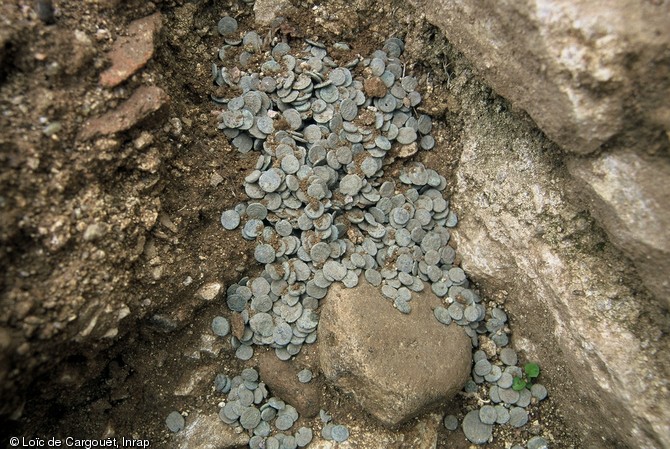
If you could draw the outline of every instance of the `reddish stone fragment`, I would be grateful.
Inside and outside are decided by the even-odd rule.
[[[132,96],[117,108],[102,115],[87,121],[83,126],[78,135],[78,140],[82,141],[98,136],[105,136],[128,130],[157,111],[162,107],[169,102],[169,97],[161,88],[153,86],[141,86],[134,92]]]
[[[154,40],[155,36],[159,31],[162,25],[162,15],[158,12],[154,14],[134,21],[128,26],[128,35],[119,37],[114,44],[112,50],[108,53],[108,57],[111,62],[111,66],[100,75],[100,84],[105,87],[115,87],[135,73],[147,63],[153,55],[154,51]]]

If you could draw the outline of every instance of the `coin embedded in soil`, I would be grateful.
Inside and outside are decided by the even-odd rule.
[[[483,444],[488,442],[492,437],[493,426],[490,424],[486,424],[481,421],[479,415],[479,410],[471,410],[465,417],[462,424],[462,427],[466,437],[469,441],[475,444]]]
[[[167,416],[166,421],[166,425],[171,432],[178,432],[184,429],[185,423],[184,417],[177,411],[173,411]]]

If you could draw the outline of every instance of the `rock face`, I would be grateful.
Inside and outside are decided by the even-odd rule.
[[[512,114],[497,112],[482,100],[460,104],[463,120],[462,147],[453,203],[459,214],[459,225],[453,234],[465,271],[485,288],[485,295],[504,305],[510,314],[515,347],[531,360],[537,360],[559,394],[552,396],[568,409],[576,430],[589,429],[581,436],[594,447],[670,447],[669,409],[656,406],[670,400],[665,384],[669,378],[668,341],[663,332],[667,325],[667,316],[644,290],[626,258],[610,244],[604,234],[574,198],[584,196],[564,166],[560,152]],[[464,73],[450,82],[454,94],[465,97],[482,89]],[[599,179],[590,179],[597,187]]]
[[[591,208],[607,232],[612,242],[631,258],[645,284],[657,297],[665,300],[670,308],[670,207],[670,160],[661,157],[651,158],[626,149],[613,153],[604,153],[596,157],[587,159],[573,157],[568,160],[568,167],[574,178],[578,180],[591,201]]]
[[[461,220],[454,237],[466,271],[510,311],[515,346],[530,359],[538,360],[562,394],[553,396],[567,408],[587,447],[625,447],[670,448],[670,411],[666,405],[670,398],[666,386],[670,373],[667,308],[669,295],[670,163],[668,159],[670,112],[666,99],[670,90],[670,6],[667,2],[643,3],[621,0],[604,3],[558,0],[539,2],[460,2],[411,0],[419,12],[441,29],[453,47],[469,61],[461,67],[455,54],[449,64],[454,67],[445,101],[463,124],[458,136],[459,146],[444,151],[460,151],[453,202]],[[481,88],[468,74],[470,63],[479,77],[517,108],[523,109],[557,146],[540,137],[522,120],[472,101],[454,102]]]
[[[440,304],[438,298],[429,293],[415,294],[411,302],[413,310],[409,315],[404,315],[394,309],[392,304],[383,298],[378,290],[364,281],[357,287],[350,290],[337,285],[331,287],[322,309],[318,333],[321,369],[329,381],[346,392],[351,392],[362,406],[386,426],[395,426],[412,418],[447,400],[461,389],[467,379],[471,364],[471,341],[458,325],[443,326],[433,317],[432,308]]]
[[[670,112],[668,104],[664,100],[670,91],[670,79],[667,75],[670,56],[670,5],[666,2],[639,2],[628,0],[596,3],[585,0],[558,0],[538,2],[527,1],[517,2],[486,0],[467,2],[412,0],[417,9],[425,13],[428,20],[441,28],[450,42],[462,52],[497,92],[528,112],[546,134],[565,149],[579,153],[590,153],[616,134],[639,126],[639,110],[650,128],[660,127],[670,131]]]

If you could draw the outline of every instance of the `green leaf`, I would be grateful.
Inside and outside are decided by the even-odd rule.
[[[520,391],[524,389],[526,387],[527,383],[525,380],[519,377],[514,377],[512,388],[516,391]]]
[[[534,363],[528,363],[524,366],[524,370],[528,378],[531,379],[538,377],[540,372],[540,368],[538,364]]]

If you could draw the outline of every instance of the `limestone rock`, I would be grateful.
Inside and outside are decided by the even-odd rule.
[[[215,376],[215,367],[211,366],[201,366],[194,370],[183,373],[176,386],[174,391],[174,395],[179,396],[189,396],[200,386],[206,384],[210,385]]]
[[[664,158],[649,159],[628,149],[618,152],[602,154],[596,157],[587,159],[573,157],[567,162],[570,173],[578,180],[590,197],[592,211],[606,230],[612,242],[633,260],[641,277],[656,296],[670,307],[670,161]]]
[[[155,86],[141,86],[132,94],[130,98],[123,103],[117,108],[102,115],[89,120],[84,124],[78,136],[78,140],[83,141],[96,136],[105,136],[128,130],[160,109],[168,103],[169,99],[168,95],[160,88]]]
[[[299,367],[291,361],[283,361],[277,358],[273,351],[258,351],[259,374],[261,378],[271,390],[273,394],[295,407],[301,417],[310,418],[317,416],[321,407],[321,391],[323,383],[319,376],[315,376],[310,382],[306,384],[300,383],[297,376],[302,367]]]
[[[228,425],[222,422],[216,413],[208,414],[200,414],[196,412],[189,415],[186,419],[186,427],[181,431],[173,436],[177,444],[174,447],[181,449],[232,449],[248,445],[249,437],[245,432],[237,433],[234,427]]]
[[[158,12],[148,16],[134,21],[129,25],[126,36],[118,37],[108,55],[112,65],[100,75],[100,84],[105,87],[115,87],[128,78],[145,65],[152,58],[154,51],[154,40],[162,25],[162,15]]]
[[[496,91],[527,112],[550,138],[566,149],[579,153],[589,153],[620,131],[633,130],[639,126],[638,111],[642,111],[650,125],[670,129],[670,116],[665,99],[670,91],[670,81],[667,56],[670,48],[670,5],[666,2],[638,2],[631,0],[620,0],[598,3],[585,0],[556,0],[538,3],[529,0],[518,2],[499,2],[491,0],[471,2],[412,0],[417,9],[425,13],[427,19],[442,29],[449,41],[464,54]],[[636,120],[624,120],[627,113]]]
[[[331,287],[322,309],[318,333],[321,369],[329,381],[342,390],[352,393],[364,408],[386,426],[395,426],[423,413],[447,400],[461,389],[467,379],[471,365],[471,340],[458,325],[443,326],[434,317],[432,311],[441,301],[431,293],[413,294],[412,311],[409,315],[402,315],[383,297],[378,289],[364,281],[351,290],[337,284]]]
[[[285,0],[255,0],[254,6],[255,20],[257,24],[265,26],[271,25],[274,20],[282,14],[282,11],[291,6],[289,1]]]
[[[668,340],[662,336],[668,320],[638,283],[626,257],[609,243],[581,206],[573,203],[570,192],[576,183],[564,168],[562,157],[528,126],[523,126],[509,113],[498,113],[474,101],[460,105],[465,126],[460,137],[463,147],[456,175],[456,184],[452,202],[459,215],[459,226],[452,234],[466,272],[489,291],[491,299],[502,302],[512,318],[513,344],[528,359],[538,361],[557,395],[553,396],[560,406],[570,410],[567,420],[585,441],[582,447],[670,447],[670,409],[656,406],[670,400],[665,384],[670,376],[670,364],[663,354],[668,352]],[[474,83],[463,88],[476,92],[480,87]]]
[[[211,301],[215,299],[219,294],[222,288],[222,284],[218,282],[211,282],[202,286],[196,293],[197,296],[202,299],[207,301]]]

